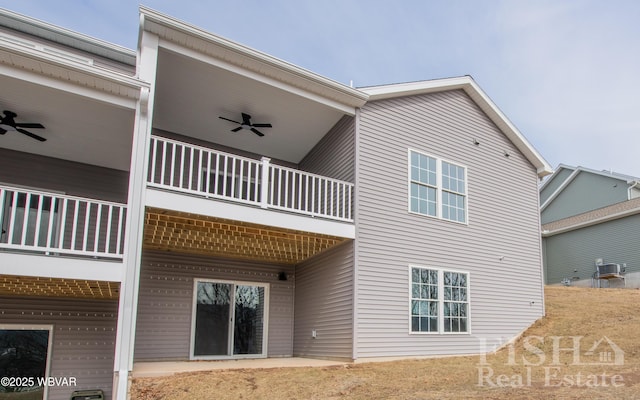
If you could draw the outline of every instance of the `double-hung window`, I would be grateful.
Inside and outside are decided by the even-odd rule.
[[[409,176],[410,194],[409,208],[411,212],[463,223],[467,222],[466,168],[410,149],[409,154],[410,170]]]
[[[469,333],[469,278],[467,272],[459,272],[423,267],[411,266],[411,300],[410,307],[411,329],[412,333],[438,332],[443,333]]]

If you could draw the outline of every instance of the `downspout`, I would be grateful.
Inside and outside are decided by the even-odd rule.
[[[355,236],[353,249],[354,255],[353,282],[352,305],[352,360],[355,362],[358,358],[358,286],[359,242],[358,238],[359,234],[359,171],[360,149],[360,121],[361,109],[356,107],[354,119],[354,170],[354,189],[353,210],[355,230]]]

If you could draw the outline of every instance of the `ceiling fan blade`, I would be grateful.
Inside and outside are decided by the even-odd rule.
[[[42,124],[38,123],[16,123],[15,126],[21,128],[28,128],[41,129],[45,129],[45,128]]]
[[[42,142],[46,141],[46,139],[40,136],[34,134],[30,132],[20,128],[16,128],[16,132],[17,131],[26,135],[32,138]]]
[[[269,123],[262,123],[258,124],[254,124],[251,126],[255,127],[270,128],[272,128],[272,125]]]
[[[238,127],[236,128],[231,130],[231,132],[237,132],[241,130],[242,129],[243,129],[242,127]]]
[[[264,135],[264,134],[257,130],[258,129],[252,128],[251,127],[251,131],[257,135],[261,137],[265,136]]]
[[[251,126],[251,116],[245,113],[241,113],[243,122],[242,122],[243,124]]]
[[[233,120],[220,116],[219,117],[219,118],[224,120],[232,122],[237,124],[241,124],[240,122]]]

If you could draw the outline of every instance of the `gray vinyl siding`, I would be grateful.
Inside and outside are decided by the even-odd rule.
[[[129,176],[128,172],[58,159],[27,153],[14,151],[0,148],[0,183],[37,188],[38,189],[59,192],[69,195],[122,203],[127,203],[128,181]]]
[[[550,181],[548,181],[543,189],[540,193],[540,204],[544,204],[544,203],[562,184],[574,171],[574,170],[562,168],[554,172],[554,174],[549,177]]]
[[[268,340],[268,357],[292,356],[293,350],[293,296],[295,279],[293,267],[234,260],[228,260],[177,254],[145,251],[142,258],[134,361],[169,360],[188,360],[190,353],[192,309],[194,278],[258,282],[266,282],[270,284]],[[278,281],[278,272],[287,272],[288,281]]]
[[[601,258],[607,263],[627,263],[627,273],[640,272],[640,253],[637,248],[640,242],[640,214],[606,222],[544,238],[545,250],[546,284],[560,283],[563,278],[590,279],[595,271],[595,260]]]
[[[69,400],[73,390],[98,389],[104,390],[105,398],[111,398],[115,345],[118,302],[60,298],[34,298],[0,297],[0,309],[2,313],[0,324],[45,325],[53,325],[50,373],[50,377],[76,377],[77,387],[49,387],[48,400]]]
[[[356,317],[357,357],[410,356],[475,353],[483,350],[480,338],[486,338],[488,346],[494,346],[521,332],[543,314],[543,295],[537,175],[535,169],[463,91],[450,91],[439,93],[370,102],[361,110],[358,134],[356,193],[358,204],[356,212]],[[410,335],[409,300],[409,268],[410,264],[422,266],[465,271],[470,273],[470,296],[471,334]],[[420,151],[467,167],[468,193],[468,225],[408,213],[408,148]]]
[[[355,146],[354,136],[355,132],[355,125],[354,118],[349,116],[344,116],[321,140],[305,157],[300,163],[300,169],[317,174],[349,182],[354,182],[354,168]]]
[[[294,355],[306,357],[351,359],[353,355],[353,242],[349,241],[337,247],[324,252],[296,266]],[[312,330],[316,331],[317,337],[312,339]]]
[[[541,213],[541,222],[544,224],[554,221],[590,211],[627,200],[628,194],[627,186],[625,181],[611,177],[602,176],[586,172],[580,172],[562,192],[554,199],[549,204]]]

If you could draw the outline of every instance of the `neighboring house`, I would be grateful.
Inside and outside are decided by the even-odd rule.
[[[354,89],[143,7],[138,53],[6,11],[0,13],[0,107],[18,113],[14,121],[3,119],[5,134],[0,137],[0,200],[1,209],[0,268],[0,345],[8,358],[22,349],[12,338],[38,344],[36,373],[77,378],[77,389],[99,388],[115,398],[125,398],[131,372],[139,362],[305,356],[359,361],[474,353],[495,349],[524,330],[544,314],[542,258],[540,240],[538,181],[552,169],[470,77],[464,77]],[[15,130],[22,122],[41,123],[46,129],[26,125],[47,141],[39,142]],[[49,387],[49,399],[69,399],[69,387]]]
[[[640,253],[637,246],[640,241],[640,178],[607,171],[598,171],[582,167],[575,167],[560,165],[553,174],[540,186],[541,216],[546,284],[568,284],[584,286],[609,287],[621,286],[632,287],[640,287]],[[597,280],[596,264],[621,264],[621,269],[625,269],[624,279]]]

